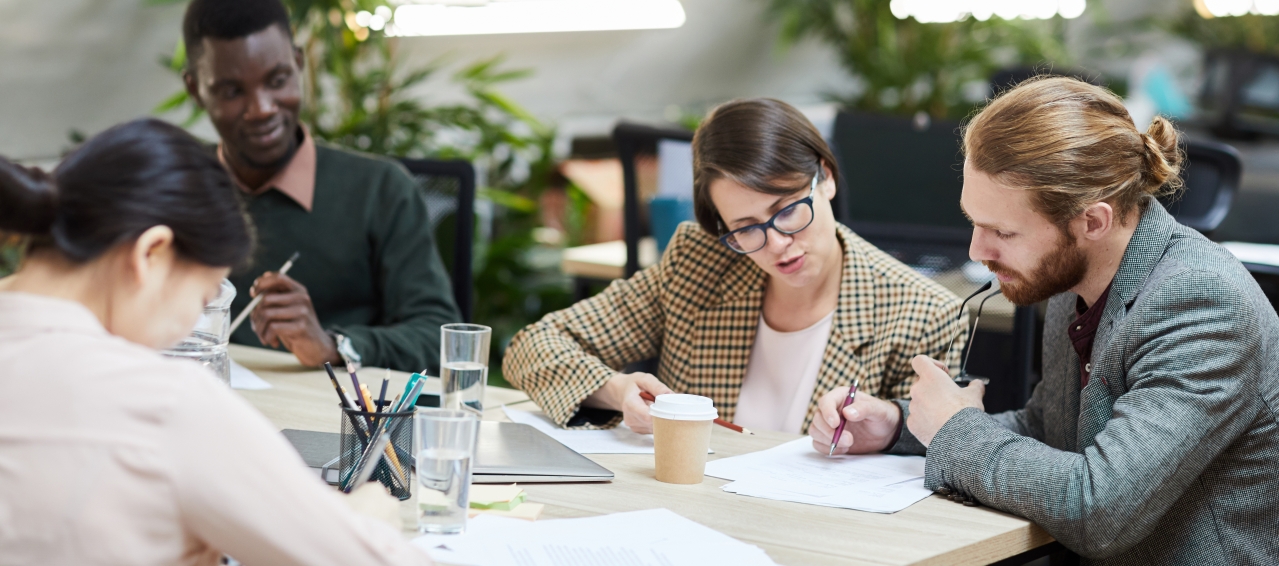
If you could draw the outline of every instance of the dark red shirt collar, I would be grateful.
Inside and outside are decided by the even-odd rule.
[[[1081,297],[1077,298],[1076,307],[1077,317],[1067,329],[1069,338],[1080,360],[1081,389],[1088,384],[1092,368],[1091,360],[1094,341],[1108,297],[1110,287],[1108,287],[1091,307],[1087,306]]]

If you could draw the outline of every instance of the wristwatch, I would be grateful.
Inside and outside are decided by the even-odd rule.
[[[345,364],[356,370],[360,369],[362,358],[355,349],[351,341],[347,336],[333,332],[329,332],[335,341],[337,352],[343,360]]]

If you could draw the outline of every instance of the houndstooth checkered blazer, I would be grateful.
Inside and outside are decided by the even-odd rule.
[[[577,412],[582,402],[627,364],[660,356],[658,378],[675,391],[711,397],[723,418],[732,420],[763,305],[766,275],[751,259],[733,252],[692,222],[681,224],[659,263],[626,280],[615,281],[603,293],[545,317],[514,336],[503,362],[504,377],[528,394],[556,422],[564,426]],[[915,378],[909,359],[920,352],[935,357],[959,335],[948,362],[957,363],[967,319],[958,319],[959,300],[949,291],[905,266],[840,225],[836,231],[845,254],[838,306],[803,428],[807,430],[819,397],[834,387],[848,385],[856,375],[864,391],[887,399],[906,395]]]
[[[1034,520],[1067,547],[1098,564],[1131,565],[1279,564],[1279,318],[1248,272],[1228,251],[1176,222],[1161,206],[1150,200],[1116,274],[1095,339],[1090,382],[1080,391],[1079,361],[1065,331],[1074,318],[1076,295],[1068,292],[1051,299],[1044,334],[1044,377],[1024,410],[991,416],[971,408],[959,412],[942,427],[927,450],[926,483],[932,490],[946,484],[988,505]],[[900,446],[918,442],[907,434]]]

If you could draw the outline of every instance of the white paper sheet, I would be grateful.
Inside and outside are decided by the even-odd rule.
[[[623,424],[616,428],[607,430],[567,430],[558,426],[543,414],[520,410],[504,406],[504,413],[514,422],[530,425],[579,453],[586,454],[654,454],[652,435],[643,435],[633,432]]]
[[[233,360],[230,360],[230,384],[232,388],[244,390],[260,390],[273,388],[271,384],[267,382],[250,370],[239,364]]]
[[[469,521],[466,533],[461,535],[427,535],[414,540],[414,544],[426,550],[438,561],[455,564],[484,566],[673,566],[713,564],[730,564],[747,566],[775,564],[762,549],[739,541],[665,509],[654,509],[585,518],[550,520],[534,522],[483,515]]]
[[[722,487],[726,492],[755,497],[884,513],[896,512],[928,496],[931,492],[923,488],[924,458],[917,456],[868,455],[827,457],[813,449],[811,438],[805,437],[763,451],[707,462],[706,475],[735,481]]]

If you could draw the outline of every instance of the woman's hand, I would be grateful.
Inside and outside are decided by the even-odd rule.
[[[879,452],[889,448],[888,444],[897,433],[901,412],[892,402],[881,400],[871,395],[859,391],[852,404],[842,410],[847,422],[835,448],[834,454],[863,454]],[[808,432],[813,439],[814,449],[824,454],[828,453],[834,432],[839,425],[839,415],[850,387],[841,387],[831,390],[819,399],[818,412],[815,416]]]
[[[602,387],[590,396],[583,404],[589,407],[610,409],[622,412],[625,424],[635,432],[643,434],[652,434],[652,421],[649,412],[650,403],[640,397],[641,390],[655,396],[674,392],[654,376],[646,373],[616,374]]]

